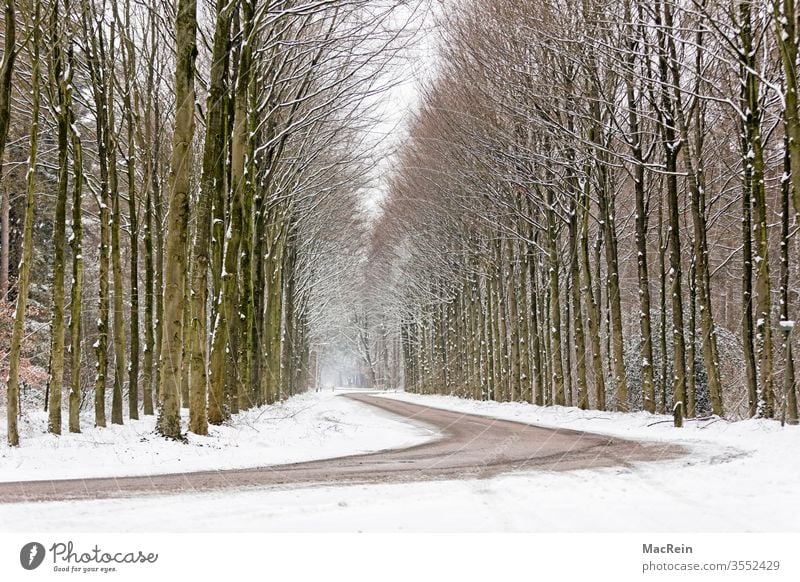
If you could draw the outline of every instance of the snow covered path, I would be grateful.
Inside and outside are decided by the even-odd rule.
[[[478,416],[362,394],[347,397],[367,407],[387,412],[404,421],[433,429],[442,436],[419,445],[306,462],[250,468],[103,478],[10,482],[0,483],[0,503],[100,499],[149,494],[200,492],[224,489],[239,489],[269,486],[335,483],[371,482],[375,483],[406,482],[452,478],[485,478],[513,471],[534,469],[551,471],[627,465],[646,460],[657,461],[682,455],[683,450],[668,444],[654,445],[561,429],[535,427],[528,424]]]
[[[83,433],[57,436],[47,433],[47,414],[40,411],[26,414],[21,423],[21,447],[9,449],[4,438],[0,440],[0,482],[143,475],[264,466],[329,458],[417,445],[438,437],[436,433],[418,424],[403,422],[391,416],[340,397],[341,392],[326,391],[295,396],[281,403],[239,413],[223,426],[210,426],[208,437],[187,433],[188,444],[166,440],[154,434],[155,416],[98,429],[93,427],[90,414],[82,419]],[[0,414],[0,434],[5,435],[5,411]],[[184,434],[188,420],[184,414]]]
[[[400,394],[391,397],[458,411],[678,444],[690,451],[687,456],[655,463],[634,462],[623,466],[567,471],[522,471],[480,479],[459,479],[393,484],[320,485],[217,491],[176,495],[86,501],[0,504],[0,523],[5,531],[407,531],[652,532],[656,531],[733,532],[758,531],[783,532],[800,530],[800,503],[796,494],[800,462],[796,452],[800,443],[800,430],[769,421],[691,423],[685,430],[671,428],[668,418],[643,414],[624,415],[557,407],[545,409],[524,404],[483,403],[449,398]]]

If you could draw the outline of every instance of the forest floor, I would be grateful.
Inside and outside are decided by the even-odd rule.
[[[584,411],[564,407],[542,408],[524,404],[475,402],[450,397],[389,394],[382,405],[414,419],[417,458],[398,451],[328,462],[305,463],[305,485],[258,487],[234,487],[200,492],[191,482],[184,482],[184,492],[82,501],[0,504],[0,522],[5,530],[96,531],[738,531],[797,531],[800,506],[796,494],[800,430],[770,421],[729,422],[719,419],[689,423],[685,429],[674,429],[665,416]],[[359,409],[347,424],[369,415],[391,433],[406,423],[349,399],[313,394],[302,397],[326,407],[344,405]],[[322,483],[333,466],[358,478],[351,484]],[[388,465],[394,475],[377,484],[357,473],[386,471]],[[454,432],[458,445],[431,456]],[[403,400],[448,410],[444,413],[403,405]],[[472,457],[470,469],[457,459],[466,448]],[[437,480],[429,481],[419,469],[434,470]],[[555,431],[521,425],[517,422],[554,427]],[[275,478],[276,467],[270,472],[273,483],[290,482]],[[251,479],[243,485],[259,485]]]

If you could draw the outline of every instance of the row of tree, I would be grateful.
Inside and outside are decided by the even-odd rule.
[[[181,438],[181,406],[189,407],[189,430],[200,435],[242,409],[277,401],[309,385],[311,328],[325,304],[319,298],[327,285],[348,275],[333,258],[347,243],[349,229],[359,210],[359,193],[369,178],[374,144],[367,131],[372,126],[377,96],[386,89],[388,65],[403,43],[403,19],[396,16],[400,2],[359,0],[220,0],[198,5],[197,1],[5,0],[4,50],[0,72],[0,153],[10,143],[3,183],[0,297],[16,301],[8,355],[7,408],[9,445],[19,444],[18,416],[28,300],[38,284],[45,287],[50,316],[46,405],[51,433],[62,433],[62,392],[68,388],[68,431],[80,432],[80,408],[93,400],[95,426],[106,426],[109,388],[112,424],[158,412],[158,432],[171,438]],[[92,386],[82,382],[82,369],[94,366]],[[49,235],[44,242],[35,236],[44,224]],[[15,202],[14,191],[24,183],[25,195]],[[44,268],[36,269],[38,253],[45,254]],[[24,168],[24,180],[12,174]]]
[[[797,218],[800,211],[800,121],[797,98],[797,12],[792,0],[546,0],[530,3],[502,0],[461,0],[443,16],[440,64],[401,153],[385,211],[373,238],[370,267],[391,302],[387,309],[401,331],[406,390],[590,408],[674,413],[675,424],[700,415],[777,417],[798,422],[791,330],[798,300]]]

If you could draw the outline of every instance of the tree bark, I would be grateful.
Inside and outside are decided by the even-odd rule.
[[[55,0],[51,9],[50,40],[52,46],[50,68],[50,85],[52,93],[57,96],[57,109],[55,117],[57,121],[58,181],[54,221],[53,242],[54,253],[50,357],[50,369],[48,389],[49,395],[48,407],[49,411],[48,431],[54,434],[62,434],[62,412],[61,408],[64,371],[65,321],[65,288],[64,284],[65,268],[66,210],[69,174],[69,134],[71,103],[71,69],[65,69],[64,54],[64,33],[60,26],[60,17],[59,2]],[[69,13],[69,0],[65,0],[65,13]]]
[[[195,101],[194,72],[196,53],[197,8],[196,0],[178,0],[176,20],[176,72],[175,77],[176,99],[175,126],[170,171],[171,188],[167,225],[166,253],[170,260],[171,267],[166,270],[164,288],[164,315],[160,369],[160,407],[157,427],[160,434],[166,437],[176,439],[181,438],[180,403],[182,371],[183,303],[185,298],[184,283],[187,270],[187,251],[189,200],[189,187],[192,158]]]
[[[73,150],[73,186],[71,238],[72,260],[72,271],[73,275],[70,293],[71,301],[69,328],[70,333],[71,379],[69,398],[69,432],[80,433],[81,367],[81,356],[82,348],[81,339],[82,327],[81,323],[84,270],[82,252],[83,231],[82,224],[82,194],[84,177],[83,172],[83,159],[81,138],[74,125],[75,121],[74,116],[71,111],[70,122],[70,133]],[[72,62],[72,50],[70,45],[69,58]],[[69,67],[74,70],[74,65]]]
[[[12,84],[12,75],[17,54],[16,43],[16,15],[15,0],[6,0],[4,14],[4,51],[2,60],[0,64],[0,185],[3,185],[2,166],[10,122],[10,99]],[[0,299],[5,299],[8,293],[9,286],[10,228],[10,194],[7,189],[2,189],[0,195]]]
[[[582,206],[581,211],[582,215],[580,237],[580,250],[584,284],[582,290],[586,297],[587,307],[587,320],[589,328],[590,346],[592,354],[595,400],[595,405],[598,410],[605,410],[606,406],[605,387],[605,381],[600,334],[600,314],[598,300],[595,294],[593,285],[589,249],[589,205],[590,201],[588,192],[589,186],[589,172],[587,172],[586,182],[582,199]]]
[[[35,178],[38,148],[40,97],[40,86],[41,8],[39,0],[35,0],[33,9],[34,13],[32,43],[31,75],[32,103],[30,144],[26,182],[26,207],[23,231],[23,253],[19,271],[19,281],[9,357],[9,372],[7,384],[7,444],[12,447],[19,446],[18,418],[19,412],[19,370],[26,309],[28,297],[30,274],[33,255],[33,231],[35,196]],[[13,4],[7,3],[6,22],[14,21]]]
[[[751,418],[758,413],[759,388],[757,378],[757,370],[754,347],[755,339],[753,303],[752,203],[754,182],[753,165],[748,155],[751,150],[751,143],[754,136],[749,126],[756,121],[751,112],[742,122],[741,137],[743,168],[742,197],[742,238],[743,242],[742,271],[742,290],[743,300],[742,335],[745,370],[745,381],[748,397],[748,414]],[[740,55],[742,80],[741,87],[742,92],[741,101],[744,110],[750,107],[750,102],[754,87],[751,78],[755,75],[747,69],[752,65],[752,37],[751,0],[745,0],[739,4],[741,51]]]
[[[200,197],[197,204],[197,225],[193,248],[191,301],[192,305],[190,366],[190,383],[192,394],[190,401],[190,419],[189,430],[197,434],[208,434],[208,422],[206,406],[208,380],[207,376],[208,342],[207,330],[208,276],[212,204],[218,190],[224,187],[226,140],[225,122],[226,110],[225,88],[228,65],[228,49],[232,5],[223,0],[218,0],[217,5],[217,18],[212,56],[211,76],[207,101],[207,116]]]

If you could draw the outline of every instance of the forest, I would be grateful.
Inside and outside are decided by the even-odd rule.
[[[366,387],[550,406],[671,414],[676,427],[696,418],[766,418],[797,425],[793,318],[800,306],[797,228],[800,211],[800,105],[797,98],[798,14],[793,0],[448,0],[438,9],[410,0],[5,0],[0,69],[0,365],[9,446],[18,446],[26,411],[45,408],[54,435],[156,415],[158,434],[179,441],[187,430],[200,436],[237,414],[320,387],[344,367]],[[434,19],[437,57],[419,83],[419,101],[408,127],[380,136],[387,95],[409,67],[406,49],[421,19]]]
[[[793,1],[639,0],[518,2],[465,2],[442,18],[441,68],[424,90],[420,110],[399,153],[383,215],[371,243],[368,269],[374,283],[392,303],[401,328],[406,390],[545,405],[672,414],[677,427],[688,417],[771,418],[798,423],[792,333],[798,302],[797,220],[800,207],[800,126],[797,97],[797,12]]]
[[[366,132],[375,122],[378,96],[393,82],[387,73],[413,11],[398,15],[398,2],[261,0],[210,3],[85,0],[5,1],[4,40],[0,94],[0,149],[3,153],[0,294],[3,316],[0,364],[4,371],[9,445],[19,444],[18,417],[26,408],[46,407],[50,433],[80,432],[83,412],[99,427],[157,414],[159,434],[181,439],[181,408],[188,408],[189,430],[199,435],[243,409],[276,402],[308,387],[313,327],[325,305],[323,296],[355,261],[360,197],[374,163],[374,145]]]

